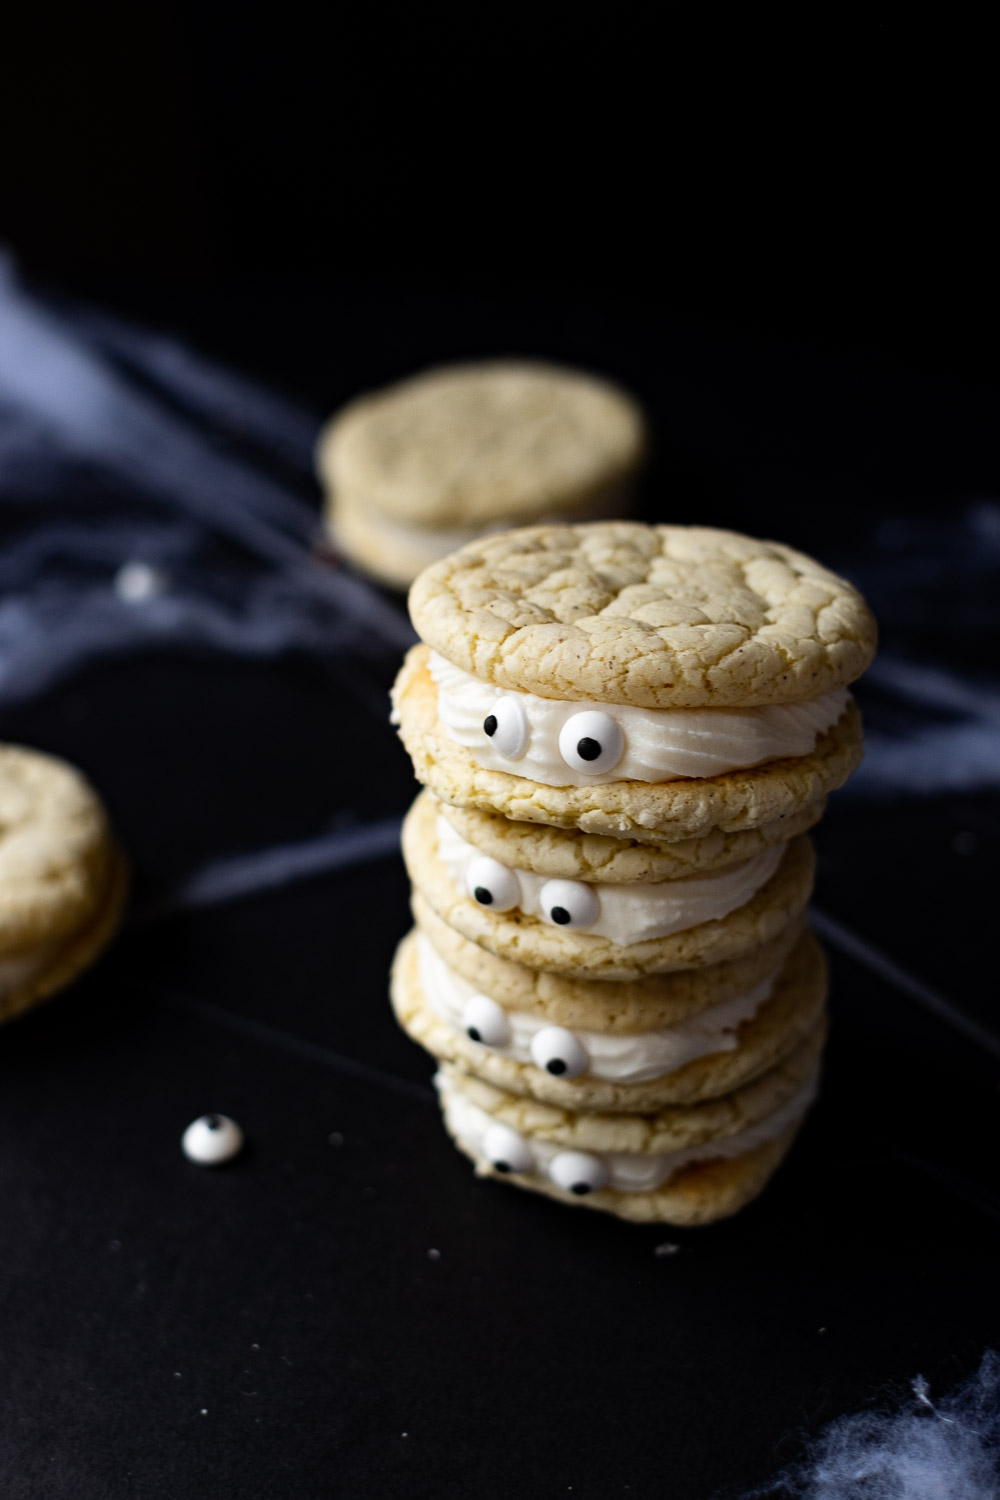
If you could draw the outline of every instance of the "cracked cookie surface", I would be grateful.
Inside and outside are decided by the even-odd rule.
[[[437,953],[456,974],[508,1010],[523,1012],[537,1019],[571,1029],[594,1030],[624,1036],[681,1024],[707,1008],[741,997],[778,971],[801,939],[804,928],[803,920],[793,921],[775,938],[738,958],[700,968],[643,976],[625,981],[606,981],[535,969],[494,954],[450,926],[417,891],[412,892],[412,910],[419,929],[428,937]]]
[[[599,522],[584,525],[531,527],[473,542],[423,571],[410,590],[410,615],[421,638],[457,666],[496,686],[563,700],[606,702],[645,708],[761,706],[809,699],[855,680],[870,663],[876,644],[875,621],[857,590],[807,556],[785,546],[711,528]]]
[[[468,843],[502,863],[553,878],[614,884],[646,883],[685,878],[723,869],[752,857],[776,843],[785,842],[812,828],[822,817],[826,799],[821,799],[762,828],[727,834],[718,829],[700,839],[658,843],[609,837],[526,822],[517,822],[480,809],[459,807],[436,800],[436,808]]]

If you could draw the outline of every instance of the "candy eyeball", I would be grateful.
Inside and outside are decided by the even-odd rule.
[[[521,897],[520,885],[516,873],[493,858],[486,856],[476,856],[469,865],[466,874],[466,886],[469,894],[478,904],[499,912],[507,911],[519,905]]]
[[[530,1049],[532,1058],[536,1065],[554,1076],[573,1078],[584,1072],[589,1064],[589,1058],[585,1049],[573,1033],[561,1027],[547,1026],[539,1030],[531,1040]]]
[[[549,1165],[549,1177],[555,1185],[577,1196],[584,1196],[605,1186],[608,1180],[608,1170],[600,1159],[587,1153],[568,1151],[557,1154]]]
[[[516,1130],[501,1124],[490,1125],[483,1138],[482,1151],[496,1172],[521,1174],[531,1172],[534,1168],[533,1157],[523,1137]]]
[[[237,1156],[244,1144],[243,1131],[235,1121],[221,1114],[210,1114],[198,1118],[189,1125],[182,1136],[181,1147],[188,1159],[200,1165],[219,1165]]]
[[[573,715],[564,723],[559,735],[559,751],[566,764],[575,771],[596,774],[606,773],[614,768],[621,759],[625,748],[624,734],[618,722],[607,714],[596,710],[587,710]]]
[[[465,1003],[462,1013],[462,1023],[470,1039],[487,1047],[498,1048],[509,1044],[511,1037],[511,1029],[506,1013],[496,1002],[484,995],[474,995]]]
[[[501,697],[496,702],[483,722],[483,731],[499,754],[506,759],[518,760],[526,753],[529,741],[529,724],[522,704],[512,697]]]
[[[542,913],[546,921],[559,926],[577,928],[592,926],[598,919],[600,912],[600,901],[593,887],[583,883],[563,880],[550,880],[542,886],[539,899]]]

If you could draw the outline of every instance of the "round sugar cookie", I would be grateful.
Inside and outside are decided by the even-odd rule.
[[[604,380],[576,371],[530,361],[499,360],[436,368],[357,399],[333,417],[320,434],[316,466],[329,492],[395,521],[432,529],[487,528],[586,510],[597,514],[605,501],[613,509],[647,452],[646,428],[640,409],[629,396]]]
[[[537,1137],[566,1150],[650,1154],[671,1153],[701,1146],[735,1135],[766,1120],[790,1103],[816,1074],[828,1030],[824,1016],[794,1051],[768,1071],[727,1095],[697,1103],[664,1107],[651,1114],[639,1115],[605,1112],[580,1112],[509,1093],[448,1063],[443,1065],[440,1073],[460,1084],[462,1094],[497,1121],[529,1137]]]
[[[620,1037],[682,1024],[709,1007],[724,1004],[746,994],[780,970],[806,930],[803,918],[792,921],[776,938],[734,959],[701,968],[649,975],[623,981],[586,979],[532,968],[498,956],[465,937],[443,920],[417,891],[412,892],[412,910],[418,927],[429,939],[438,955],[460,978],[504,1007],[570,1030],[601,1031]]]
[[[736,1212],[759,1193],[782,1160],[799,1129],[815,1084],[826,1028],[822,1021],[796,1050],[767,1073],[726,1097],[685,1107],[671,1107],[649,1116],[574,1113],[504,1092],[446,1063],[440,1073],[444,1121],[456,1145],[475,1162],[477,1175],[491,1176],[572,1206],[592,1207],[631,1221],[697,1226]],[[659,1186],[647,1191],[625,1191],[601,1185],[583,1196],[553,1180],[551,1175],[515,1161],[505,1173],[464,1137],[452,1103],[457,1098],[483,1112],[515,1142],[520,1137],[530,1150],[537,1142],[585,1157],[618,1152],[645,1155],[709,1148],[718,1140],[721,1153],[682,1167]],[[758,1126],[766,1130],[768,1119],[794,1108],[797,1115],[773,1137],[739,1155],[723,1156],[726,1140]]]
[[[438,855],[437,816],[433,799],[420,796],[404,820],[402,846],[407,869],[414,887],[442,918],[464,936],[502,957],[532,967],[588,978],[618,980],[699,967],[735,958],[773,939],[804,911],[812,891],[815,858],[808,838],[792,840],[772,877],[744,904],[726,916],[662,937],[624,946],[598,934],[552,925],[517,908],[504,911],[491,910],[475,901],[458,886]]]
[[[420,574],[410,593],[411,616],[420,638],[456,665],[493,686],[561,700],[605,702],[642,708],[743,707],[793,703],[849,684],[868,667],[876,647],[876,624],[858,590],[808,557],[785,546],[711,528],[605,521],[581,525],[531,527],[473,542]]]
[[[474,1163],[476,1174],[548,1197],[570,1207],[582,1207],[608,1213],[627,1222],[693,1228],[705,1226],[733,1216],[760,1196],[789,1151],[801,1126],[801,1122],[753,1150],[735,1158],[722,1158],[686,1167],[654,1191],[635,1193],[601,1190],[580,1198],[556,1186],[546,1175],[502,1175],[456,1136],[445,1113],[444,1121],[455,1145]]]
[[[417,929],[400,943],[393,969],[391,995],[397,1019],[410,1037],[443,1062],[449,1062],[509,1093],[525,1095],[545,1103],[580,1111],[649,1113],[668,1105],[695,1103],[733,1091],[773,1067],[796,1048],[820,1021],[826,994],[826,968],[820,947],[810,935],[803,935],[757,1013],[734,1028],[735,1049],[706,1053],[659,1077],[633,1082],[600,1078],[587,1071],[573,1078],[554,1075],[545,1069],[470,1039],[466,1032],[435,1012],[421,981]],[[604,1029],[596,1025],[588,1030],[602,1034]]]
[[[773,841],[775,826],[800,815],[846,781],[862,758],[861,718],[853,701],[837,723],[819,737],[811,753],[705,779],[680,779],[659,783],[614,781],[596,785],[555,787],[502,771],[481,769],[470,750],[449,739],[437,714],[437,690],[428,670],[428,647],[418,644],[409,651],[393,687],[394,717],[418,779],[444,802],[521,822],[573,829],[608,837],[661,844],[766,829],[765,843]]]
[[[786,842],[812,828],[822,817],[826,803],[824,797],[762,828],[730,833],[717,829],[700,839],[658,843],[616,838],[529,822],[517,822],[477,808],[459,807],[436,799],[436,808],[464,840],[503,864],[556,879],[617,884],[651,883],[701,875],[743,862],[775,844]]]
[[[69,764],[38,751],[11,745],[0,745],[0,957],[23,952],[39,942],[50,942],[79,929],[95,917],[104,897],[114,847],[103,804],[84,776]]]
[[[114,936],[124,912],[129,886],[127,861],[118,848],[111,848],[105,868],[105,879],[97,907],[85,923],[75,930],[56,939],[42,942],[17,954],[0,956],[0,1024],[12,1019],[70,984],[95,961]]]

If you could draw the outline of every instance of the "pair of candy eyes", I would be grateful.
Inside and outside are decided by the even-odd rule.
[[[612,770],[621,759],[625,748],[624,734],[620,725],[608,714],[595,710],[584,710],[569,717],[560,730],[558,745],[561,758],[572,770],[596,775]],[[483,723],[483,730],[501,756],[514,762],[526,753],[530,739],[530,726],[523,707],[514,697],[503,697],[498,700]]]
[[[593,888],[583,883],[563,880],[549,880],[542,885],[539,898],[543,916],[554,925],[573,927],[589,927],[597,920],[600,910],[599,898]],[[499,913],[521,905],[522,894],[517,872],[488,856],[482,855],[473,859],[466,872],[466,887],[469,894],[477,903]]]
[[[585,1072],[590,1063],[587,1051],[572,1032],[556,1025],[539,1028],[532,1038],[529,1049],[534,1063],[554,1076],[574,1078]],[[511,1043],[511,1028],[504,1010],[486,995],[474,995],[463,1006],[462,1023],[470,1039],[488,1048],[503,1048]]]
[[[608,1171],[599,1158],[583,1152],[565,1151],[557,1154],[548,1165],[548,1176],[555,1185],[577,1196],[584,1196],[605,1186],[608,1180]],[[483,1151],[494,1170],[501,1173],[525,1174],[537,1170],[533,1155],[526,1141],[518,1132],[507,1126],[494,1123],[486,1132],[483,1139]]]

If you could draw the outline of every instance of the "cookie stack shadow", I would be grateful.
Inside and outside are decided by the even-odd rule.
[[[826,1028],[827,973],[822,951],[805,924],[815,868],[808,832],[861,758],[860,717],[846,689],[874,654],[875,622],[851,585],[789,548],[707,528],[605,523],[531,528],[478,541],[423,571],[411,593],[411,613],[422,642],[410,652],[394,688],[394,717],[423,787],[406,820],[402,847],[413,889],[414,927],[398,948],[391,985],[395,1013],[407,1033],[438,1059],[437,1086],[447,1129],[478,1170],[570,1204],[586,1204],[631,1220],[696,1225],[731,1215],[759,1193],[786,1154],[817,1092]]]

